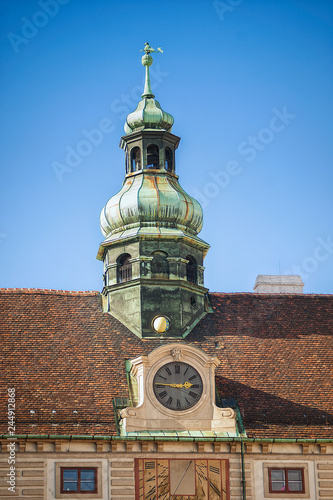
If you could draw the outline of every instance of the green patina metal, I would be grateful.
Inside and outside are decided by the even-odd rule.
[[[144,47],[145,48],[140,50],[140,52],[144,51],[145,53],[142,58],[142,63],[146,68],[146,74],[144,92],[142,96],[143,97],[155,97],[152,93],[150,81],[149,68],[152,64],[153,60],[150,54],[155,52],[158,53],[158,52],[163,53],[162,49],[159,46],[156,50],[151,47],[148,42],[146,42]]]
[[[196,237],[203,225],[203,212],[199,203],[182,189],[176,177],[164,171],[151,172],[147,169],[134,174],[130,174],[125,180],[121,190],[110,199],[102,210],[100,219],[102,234],[111,241],[117,239],[121,239],[138,234],[142,234],[142,229],[146,229],[145,234],[154,236],[153,227],[160,228],[155,236],[161,237],[161,228],[167,228],[166,234],[185,237],[185,235],[207,248],[207,244]]]
[[[193,441],[194,439],[198,442],[202,441],[213,440],[223,437],[230,439],[236,437],[235,435],[227,432],[223,433],[217,433],[213,431],[149,431],[140,431],[136,432],[132,432],[125,435],[125,434],[121,435],[124,437],[133,437],[141,438],[149,436],[150,438],[154,438],[156,440],[167,438],[171,441],[175,439],[174,438]]]
[[[142,64],[145,68],[145,78],[144,91],[142,95],[142,99],[139,103],[135,111],[129,114],[124,127],[126,134],[129,134],[137,130],[148,129],[164,129],[170,131],[174,122],[172,115],[163,111],[159,103],[154,98],[151,87],[149,67],[152,65],[153,59],[150,54],[154,52],[163,52],[159,47],[156,51],[146,42],[144,49],[140,50],[145,52],[141,60]]]
[[[118,434],[121,435],[122,433],[122,429],[120,423],[121,419],[120,418],[120,411],[123,409],[128,407],[132,405],[132,403],[130,399],[126,397],[114,397],[116,398],[112,398],[112,402],[114,414],[116,429]]]
[[[90,436],[82,435],[74,435],[70,438],[73,440],[91,440],[91,437]]]
[[[246,433],[242,418],[240,410],[238,406],[238,404],[236,408],[235,407],[236,417],[236,422],[239,433],[242,437],[246,437]]]
[[[218,407],[222,407],[231,408],[235,411],[236,417],[237,434],[242,437],[247,437],[246,432],[241,414],[238,404],[237,400],[236,399],[232,397],[226,398],[222,398],[218,390],[217,383],[215,386],[215,393],[216,403]]]
[[[9,440],[22,439],[27,440],[29,439],[33,441],[37,439],[53,441],[58,440],[67,440],[82,439],[97,440],[101,439],[108,441],[154,441],[167,440],[175,442],[176,441],[194,441],[196,442],[202,438],[195,437],[174,435],[172,436],[122,436],[108,435],[110,436],[92,435],[83,436],[75,435],[15,435],[11,436],[7,435],[0,435],[0,439]],[[273,443],[304,443],[319,444],[324,443],[331,444],[333,443],[333,439],[319,439],[315,438],[311,439],[300,438],[296,439],[284,438],[274,438],[270,439],[258,438],[249,438],[226,436],[222,437],[216,436],[212,437],[206,437],[202,440],[208,442],[245,443],[264,443],[268,442]]]
[[[179,183],[176,168],[175,154],[180,138],[172,134],[173,117],[164,111],[154,97],[151,90],[149,68],[152,63],[152,52],[163,52],[159,47],[156,51],[147,42],[143,50],[142,62],[146,72],[144,92],[136,110],[128,115],[125,127],[126,135],[121,138],[120,146],[125,152],[126,173],[123,185],[119,192],[112,196],[101,211],[100,222],[102,232],[105,238],[100,247],[97,258],[104,261],[104,286],[101,299],[102,310],[113,315],[140,338],[184,338],[205,315],[210,312],[207,297],[208,290],[204,287],[203,260],[209,248],[208,244],[197,236],[203,226],[203,213],[199,202],[185,192]],[[157,274],[153,272],[153,257],[156,252],[165,255],[166,272]],[[121,255],[127,255],[131,274],[129,278],[119,279],[118,268]],[[162,334],[153,328],[154,320],[161,316],[167,320],[169,328]],[[189,278],[187,267],[190,258],[195,264],[196,279]]]

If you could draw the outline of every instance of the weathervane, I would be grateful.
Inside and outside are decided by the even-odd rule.
[[[154,94],[152,92],[150,80],[149,70],[149,66],[151,66],[153,59],[151,55],[150,54],[155,52],[156,53],[161,52],[159,53],[163,53],[163,51],[159,46],[156,50],[150,46],[148,42],[146,42],[144,48],[139,51],[144,51],[145,54],[142,57],[141,61],[143,65],[146,69],[145,84],[144,89],[144,93],[142,94],[142,98],[154,98]]]
[[[139,51],[145,51],[145,54],[156,53],[158,52],[163,53],[163,51],[159,46],[156,50],[151,47],[148,42],[146,42],[144,48]]]

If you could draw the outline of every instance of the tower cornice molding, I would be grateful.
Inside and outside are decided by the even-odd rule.
[[[178,148],[181,138],[178,136],[166,130],[158,129],[143,129],[137,130],[127,135],[121,137],[119,145],[120,148],[125,149],[127,144],[131,144],[131,143],[141,139],[157,139],[155,138],[163,139],[168,142],[174,145],[176,150]]]
[[[98,260],[103,260],[106,250],[110,247],[120,247],[125,245],[129,243],[133,243],[141,241],[161,241],[161,236],[159,235],[136,234],[134,235],[122,238],[108,238],[103,241],[100,245],[96,258]],[[204,256],[209,251],[210,245],[199,238],[188,235],[184,234],[170,235],[164,236],[162,240],[172,242],[182,240],[197,249],[204,252]]]

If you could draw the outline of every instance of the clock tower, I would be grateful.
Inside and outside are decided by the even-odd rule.
[[[120,147],[125,151],[125,177],[122,188],[106,204],[102,210],[100,219],[102,232],[105,238],[100,246],[97,258],[103,261],[104,266],[102,298],[102,309],[115,317],[140,338],[184,338],[208,311],[207,290],[204,286],[204,273],[203,260],[210,246],[197,236],[203,225],[202,209],[199,203],[185,192],[180,185],[176,171],[176,152],[181,138],[172,133],[173,117],[162,109],[151,90],[149,68],[153,61],[151,53],[159,52],[146,43],[143,52],[142,63],[145,68],[144,92],[136,110],[128,115],[125,124],[125,135],[121,138]]]

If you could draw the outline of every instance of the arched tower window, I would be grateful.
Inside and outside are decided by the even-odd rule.
[[[165,169],[170,172],[174,171],[173,170],[173,156],[172,151],[168,146],[165,150]]]
[[[159,169],[159,149],[157,145],[152,144],[147,147],[147,168]]]
[[[197,283],[197,264],[195,259],[191,256],[187,256],[186,259],[187,259],[186,270],[186,275],[187,281],[194,283]]]
[[[168,278],[169,276],[169,265],[167,260],[167,256],[169,256],[164,252],[160,251],[156,251],[152,253],[153,258],[151,262],[151,270],[152,278]]]
[[[121,283],[132,280],[132,265],[130,261],[131,257],[129,254],[123,254],[118,257],[117,262],[117,283]]]
[[[130,171],[132,172],[136,171],[141,170],[141,152],[139,147],[135,147],[131,150],[130,161]]]

